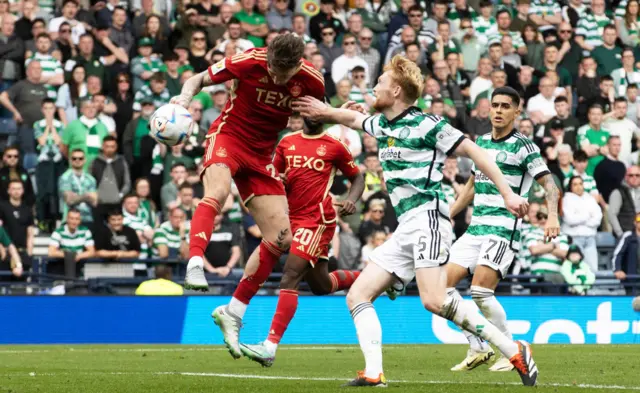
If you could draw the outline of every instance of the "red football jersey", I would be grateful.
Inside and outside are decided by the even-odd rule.
[[[221,114],[211,126],[208,133],[231,133],[258,153],[271,155],[279,133],[286,128],[289,118],[292,114],[291,104],[293,99],[307,95],[315,97],[322,100],[325,93],[323,76],[310,63],[303,59],[297,73],[284,85],[274,84],[267,70],[267,48],[251,49],[249,51],[224,59],[208,68],[208,74],[215,85],[231,79],[235,79],[229,98]]]
[[[313,220],[317,220],[319,212],[326,222],[334,219],[336,215],[329,192],[333,182],[336,171],[340,170],[346,177],[351,178],[357,175],[359,171],[348,148],[340,140],[326,133],[318,135],[305,135],[301,130],[285,136],[277,146],[274,158],[274,166],[279,173],[285,173],[288,169],[286,188],[291,219],[302,219],[308,217]]]

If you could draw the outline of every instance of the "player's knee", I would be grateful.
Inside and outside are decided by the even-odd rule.
[[[357,305],[368,300],[362,296],[362,294],[352,288],[347,294],[346,299],[347,305],[350,310]]]
[[[311,292],[315,295],[320,296],[330,294],[332,289],[330,281],[326,282],[327,283],[321,282],[311,282],[310,280],[309,284]]]
[[[292,236],[290,228],[282,228],[274,235],[272,239],[266,239],[270,242],[276,245],[283,250],[287,250],[291,246],[292,240]]]
[[[302,273],[293,269],[288,268],[285,266],[281,280],[280,285],[280,289],[297,289],[299,284],[302,279]]]
[[[422,298],[422,303],[425,309],[435,314],[440,314],[442,307],[444,303],[444,296],[430,295]]]

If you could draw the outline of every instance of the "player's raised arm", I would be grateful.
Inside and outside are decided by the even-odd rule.
[[[462,190],[460,194],[453,204],[450,209],[450,218],[454,218],[456,216],[466,207],[472,202],[475,195],[475,188],[474,190],[475,182],[475,177],[472,175],[467,182]]]
[[[354,110],[334,108],[311,96],[304,96],[293,102],[292,107],[293,111],[298,112],[304,117],[316,122],[325,122],[342,124],[352,129],[363,130],[363,122],[368,116]]]
[[[470,140],[466,139],[459,144],[455,150],[456,155],[470,158],[475,164],[475,166],[493,182],[504,199],[506,208],[514,215],[521,217],[526,214],[528,207],[527,201],[522,197],[514,193],[507,182],[505,178],[496,164],[484,150]]]

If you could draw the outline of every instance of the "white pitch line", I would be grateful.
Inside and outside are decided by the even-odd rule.
[[[112,375],[116,376],[125,375],[153,375],[224,378],[239,379],[269,380],[300,381],[339,382],[350,381],[348,378],[324,377],[303,377],[281,376],[242,374],[191,372],[81,372],[43,373],[31,372],[27,374],[23,373],[18,373],[0,374],[0,376],[7,377],[18,377],[22,376],[37,377],[47,377],[63,375]],[[507,386],[522,386],[522,383],[512,382],[461,381],[443,380],[389,380],[388,383],[395,384],[444,385]],[[619,390],[640,391],[640,386],[603,385],[593,384],[542,383],[537,386],[542,387],[562,387],[582,389],[609,390],[615,389]]]

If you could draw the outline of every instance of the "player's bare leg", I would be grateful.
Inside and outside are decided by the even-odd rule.
[[[504,334],[512,340],[512,336],[508,328],[505,310],[495,296],[495,290],[501,278],[497,271],[487,266],[482,265],[478,265],[475,270],[471,285],[471,292],[472,298],[484,316]],[[511,371],[514,367],[507,357],[501,357],[488,369],[491,371]]]
[[[495,354],[492,348],[481,338],[466,330],[462,330],[462,332],[470,343],[470,347],[464,360],[451,368],[451,371],[469,371],[483,364],[488,363]],[[456,289],[456,285],[466,277],[470,273],[467,269],[455,263],[448,263],[446,266],[447,280],[447,294],[455,299],[461,301],[462,297]]]
[[[216,323],[220,328],[224,337],[224,341],[233,357],[238,358],[242,356],[239,344],[239,331],[242,325],[242,320],[251,299],[257,292],[262,284],[266,281],[283,252],[287,250],[292,240],[291,233],[287,211],[288,207],[286,197],[282,195],[263,195],[250,199],[246,204],[263,235],[263,239],[259,247],[258,256],[258,265],[254,272],[242,279],[238,285],[229,304],[221,306],[215,309],[212,315]]]
[[[227,198],[230,191],[231,181],[231,173],[229,169],[225,164],[218,163],[205,168],[202,177],[204,188],[204,196],[198,205],[191,221],[189,252],[190,257],[185,277],[185,288],[204,291],[208,291],[208,285],[203,268],[203,256],[212,234],[214,225],[214,219],[221,210],[223,203]]]
[[[365,359],[365,370],[358,372],[358,376],[345,386],[386,386],[386,380],[383,373],[382,360],[382,332],[380,322],[373,306],[372,301],[385,291],[395,279],[393,275],[374,263],[369,263],[352,286],[347,295],[347,304],[355,324],[359,343]]]
[[[528,386],[535,385],[538,373],[536,364],[531,356],[530,346],[524,342],[515,342],[502,333],[498,328],[477,312],[475,305],[468,301],[456,299],[446,294],[446,270],[442,267],[416,268],[416,278],[421,300],[426,309],[440,316],[453,322],[461,328],[469,331],[489,342],[499,349],[516,367],[524,384]]]

